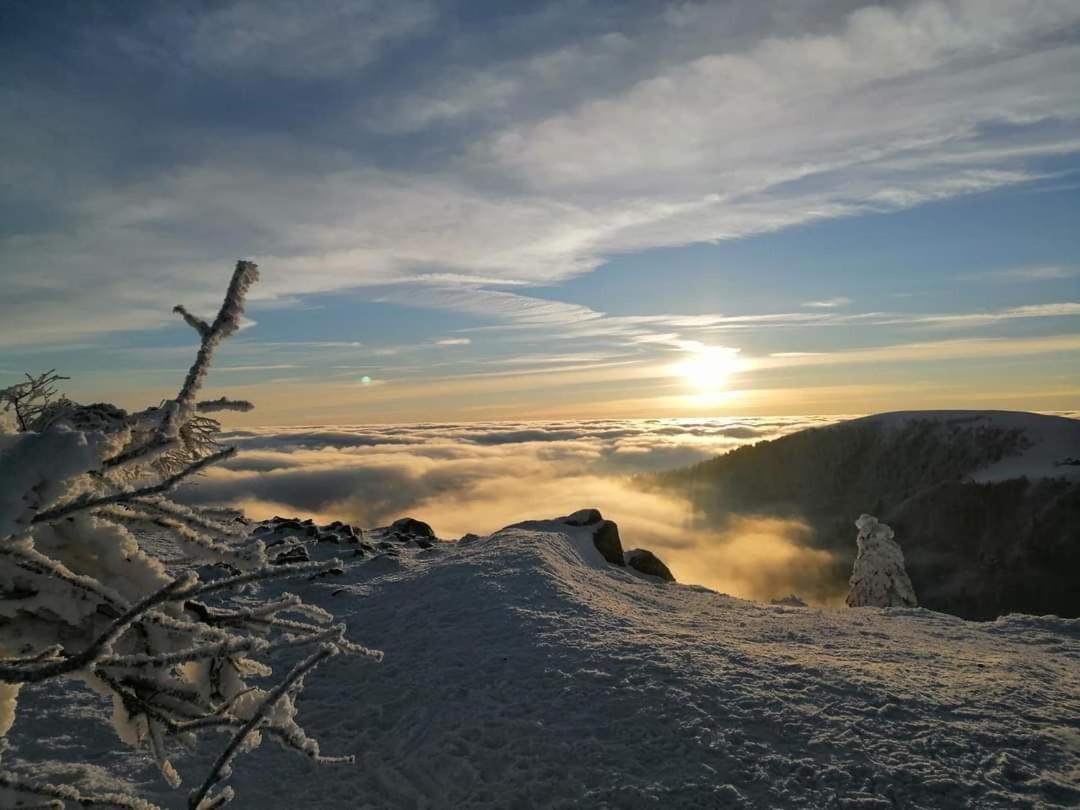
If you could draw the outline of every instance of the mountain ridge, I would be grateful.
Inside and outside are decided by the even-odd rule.
[[[738,513],[777,514],[805,521],[812,529],[810,544],[835,554],[835,578],[846,576],[854,553],[850,527],[860,513],[871,513],[894,528],[922,605],[968,618],[987,619],[1010,612],[1080,616],[1080,471],[1080,421],[1065,417],[1009,411],[900,411],[869,416],[802,431],[740,448],[693,466],[640,480],[687,496],[708,523],[721,525]]]

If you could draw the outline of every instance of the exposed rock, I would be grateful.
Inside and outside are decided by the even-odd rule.
[[[280,553],[273,559],[272,564],[279,564],[310,562],[310,556],[306,546],[300,545],[295,545]]]
[[[465,533],[457,542],[460,544],[467,544],[472,543],[480,539],[480,536],[473,533]]]
[[[771,600],[770,604],[781,606],[808,607],[807,603],[798,596],[794,594],[788,596]]]
[[[594,545],[604,558],[611,564],[622,566],[626,564],[619,534],[617,524],[610,520],[601,520],[594,529],[593,538]]]
[[[603,519],[599,510],[594,508],[586,508],[575,512],[563,519],[563,522],[572,526],[586,526],[600,523]]]
[[[644,549],[633,549],[624,553],[625,564],[630,567],[644,574],[657,577],[664,580],[674,582],[675,578],[668,567],[652,552]]]
[[[903,552],[893,538],[894,534],[891,528],[870,515],[862,514],[855,523],[859,531],[857,538],[858,552],[849,583],[847,604],[852,607],[870,606],[883,607],[916,607],[918,603],[913,587],[904,566]]]
[[[416,537],[434,538],[435,535],[430,525],[422,521],[409,517],[405,517],[393,522],[389,528],[396,533]]]

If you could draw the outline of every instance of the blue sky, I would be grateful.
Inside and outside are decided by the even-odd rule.
[[[0,343],[0,384],[27,370],[56,368],[72,376],[72,394],[134,406],[167,395],[191,357],[192,335],[168,313],[175,302],[209,313],[237,257],[255,258],[263,269],[247,328],[223,350],[212,383],[260,404],[250,421],[277,423],[754,413],[856,413],[900,407],[1076,408],[1080,393],[1080,6],[1072,0],[934,0],[926,2],[500,2],[16,2],[0,7]]]

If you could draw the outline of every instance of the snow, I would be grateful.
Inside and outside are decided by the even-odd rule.
[[[1080,420],[1063,416],[1025,412],[981,410],[977,411],[950,410],[936,411],[927,410],[883,413],[852,421],[861,422],[876,422],[897,429],[912,421],[921,420],[939,421],[957,428],[984,428],[1021,432],[1029,445],[1018,454],[1007,456],[975,472],[971,477],[976,482],[1001,481],[1025,476],[1029,478],[1056,477],[1080,480]]]
[[[911,581],[905,569],[903,554],[899,544],[895,542],[893,529],[870,515],[864,513],[854,522],[859,531],[856,539],[858,551],[849,583],[849,591],[846,601],[849,607],[918,607],[918,602]]]
[[[382,665],[342,655],[308,677],[297,718],[330,755],[356,755],[356,764],[316,767],[269,744],[236,762],[237,808],[700,808],[704,807],[967,808],[1076,807],[1080,801],[1080,621],[1013,615],[983,625],[917,608],[819,609],[747,602],[694,586],[660,582],[605,563],[591,541],[591,528],[535,520],[462,544],[439,542],[427,549],[376,530],[364,534],[372,546],[388,542],[386,553],[355,559],[340,576],[286,586],[349,623],[352,640],[385,650]],[[117,769],[152,800],[169,807],[182,807],[185,791],[170,791],[152,765],[117,746],[104,720],[109,710],[84,691],[64,693],[55,686],[24,688],[10,741],[21,760],[87,758],[91,765]],[[215,755],[214,745],[199,757],[179,756],[173,761],[190,786]],[[312,557],[340,556],[341,545],[311,543]],[[285,653],[275,666],[280,676],[296,662]]]

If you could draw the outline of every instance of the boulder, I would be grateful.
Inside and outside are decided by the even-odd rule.
[[[806,607],[808,606],[806,602],[798,596],[794,594],[791,594],[785,597],[770,600],[770,604],[779,606]]]
[[[422,521],[409,517],[405,517],[393,522],[389,528],[396,533],[414,537],[435,538],[435,535],[430,525]]]
[[[625,564],[641,573],[668,581],[674,582],[675,578],[668,567],[652,552],[644,549],[634,549],[624,553]]]
[[[625,566],[626,564],[619,534],[617,524],[610,520],[600,520],[593,532],[593,543],[606,561],[614,565]]]
[[[564,518],[562,522],[572,526],[586,526],[600,523],[603,519],[599,510],[594,508],[588,508],[579,510]]]
[[[279,564],[301,563],[310,561],[310,556],[307,548],[302,545],[295,545],[280,553],[272,560],[272,564]]]

